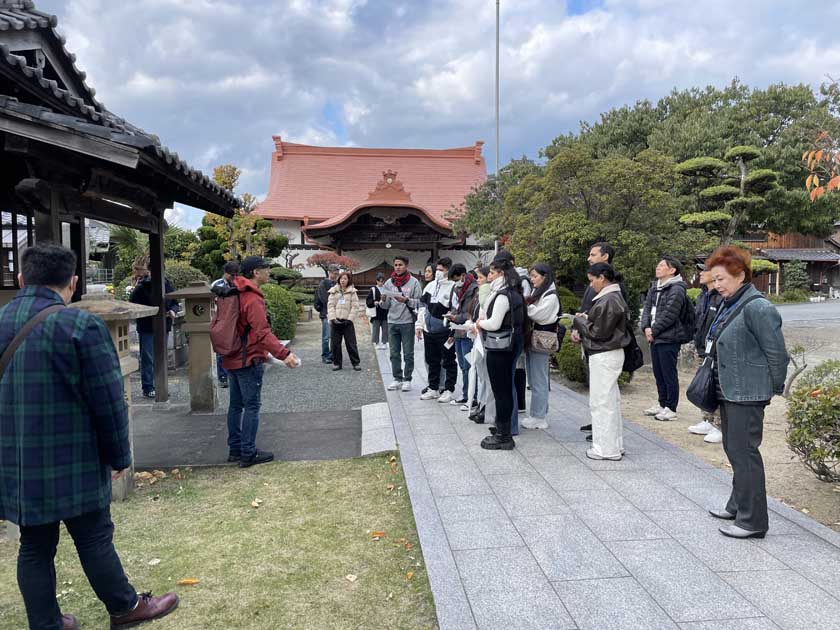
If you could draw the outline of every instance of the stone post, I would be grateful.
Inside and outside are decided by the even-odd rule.
[[[133,427],[131,417],[131,400],[130,375],[138,370],[139,366],[138,360],[130,355],[129,328],[130,321],[156,314],[158,307],[150,307],[116,300],[113,295],[106,293],[83,294],[81,301],[73,304],[74,307],[96,314],[104,321],[110,333],[119,357],[121,370],[124,382],[124,392],[129,412],[129,436],[132,453],[134,452]],[[123,477],[112,484],[112,496],[114,501],[125,500],[133,487],[134,468],[132,464]]]
[[[210,325],[215,296],[204,281],[194,281],[186,288],[167,294],[167,298],[181,300],[185,300],[185,322],[181,329],[189,336],[188,351],[188,369],[190,388],[190,399],[191,411],[195,413],[214,413],[216,406],[216,392],[213,371],[214,355],[210,339]]]

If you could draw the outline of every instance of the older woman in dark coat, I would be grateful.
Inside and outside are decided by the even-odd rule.
[[[707,353],[713,361],[721,418],[724,448],[733,470],[732,493],[724,509],[713,509],[709,512],[717,518],[735,521],[732,525],[720,527],[721,534],[735,538],[764,537],[769,527],[763,462],[759,450],[762,439],[764,410],[772,397],[783,392],[789,360],[781,327],[781,317],[773,305],[751,285],[751,257],[748,252],[734,247],[720,247],[707,261],[716,289],[724,300],[707,335]]]

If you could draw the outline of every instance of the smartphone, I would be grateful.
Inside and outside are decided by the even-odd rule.
[[[446,349],[451,349],[454,345],[454,341],[452,338],[448,338],[444,345],[445,350]]]

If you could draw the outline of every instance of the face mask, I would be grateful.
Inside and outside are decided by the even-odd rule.
[[[440,282],[444,280],[446,276],[445,272],[438,270],[435,274],[435,279]]]
[[[463,287],[464,283],[464,281],[462,280],[455,283],[455,287],[460,289],[461,288]]]

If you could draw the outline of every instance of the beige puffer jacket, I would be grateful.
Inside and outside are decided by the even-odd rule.
[[[345,320],[354,321],[356,310],[358,303],[358,297],[356,288],[352,286],[347,289],[342,293],[340,288],[337,284],[329,290],[327,319],[330,321],[335,320]]]

